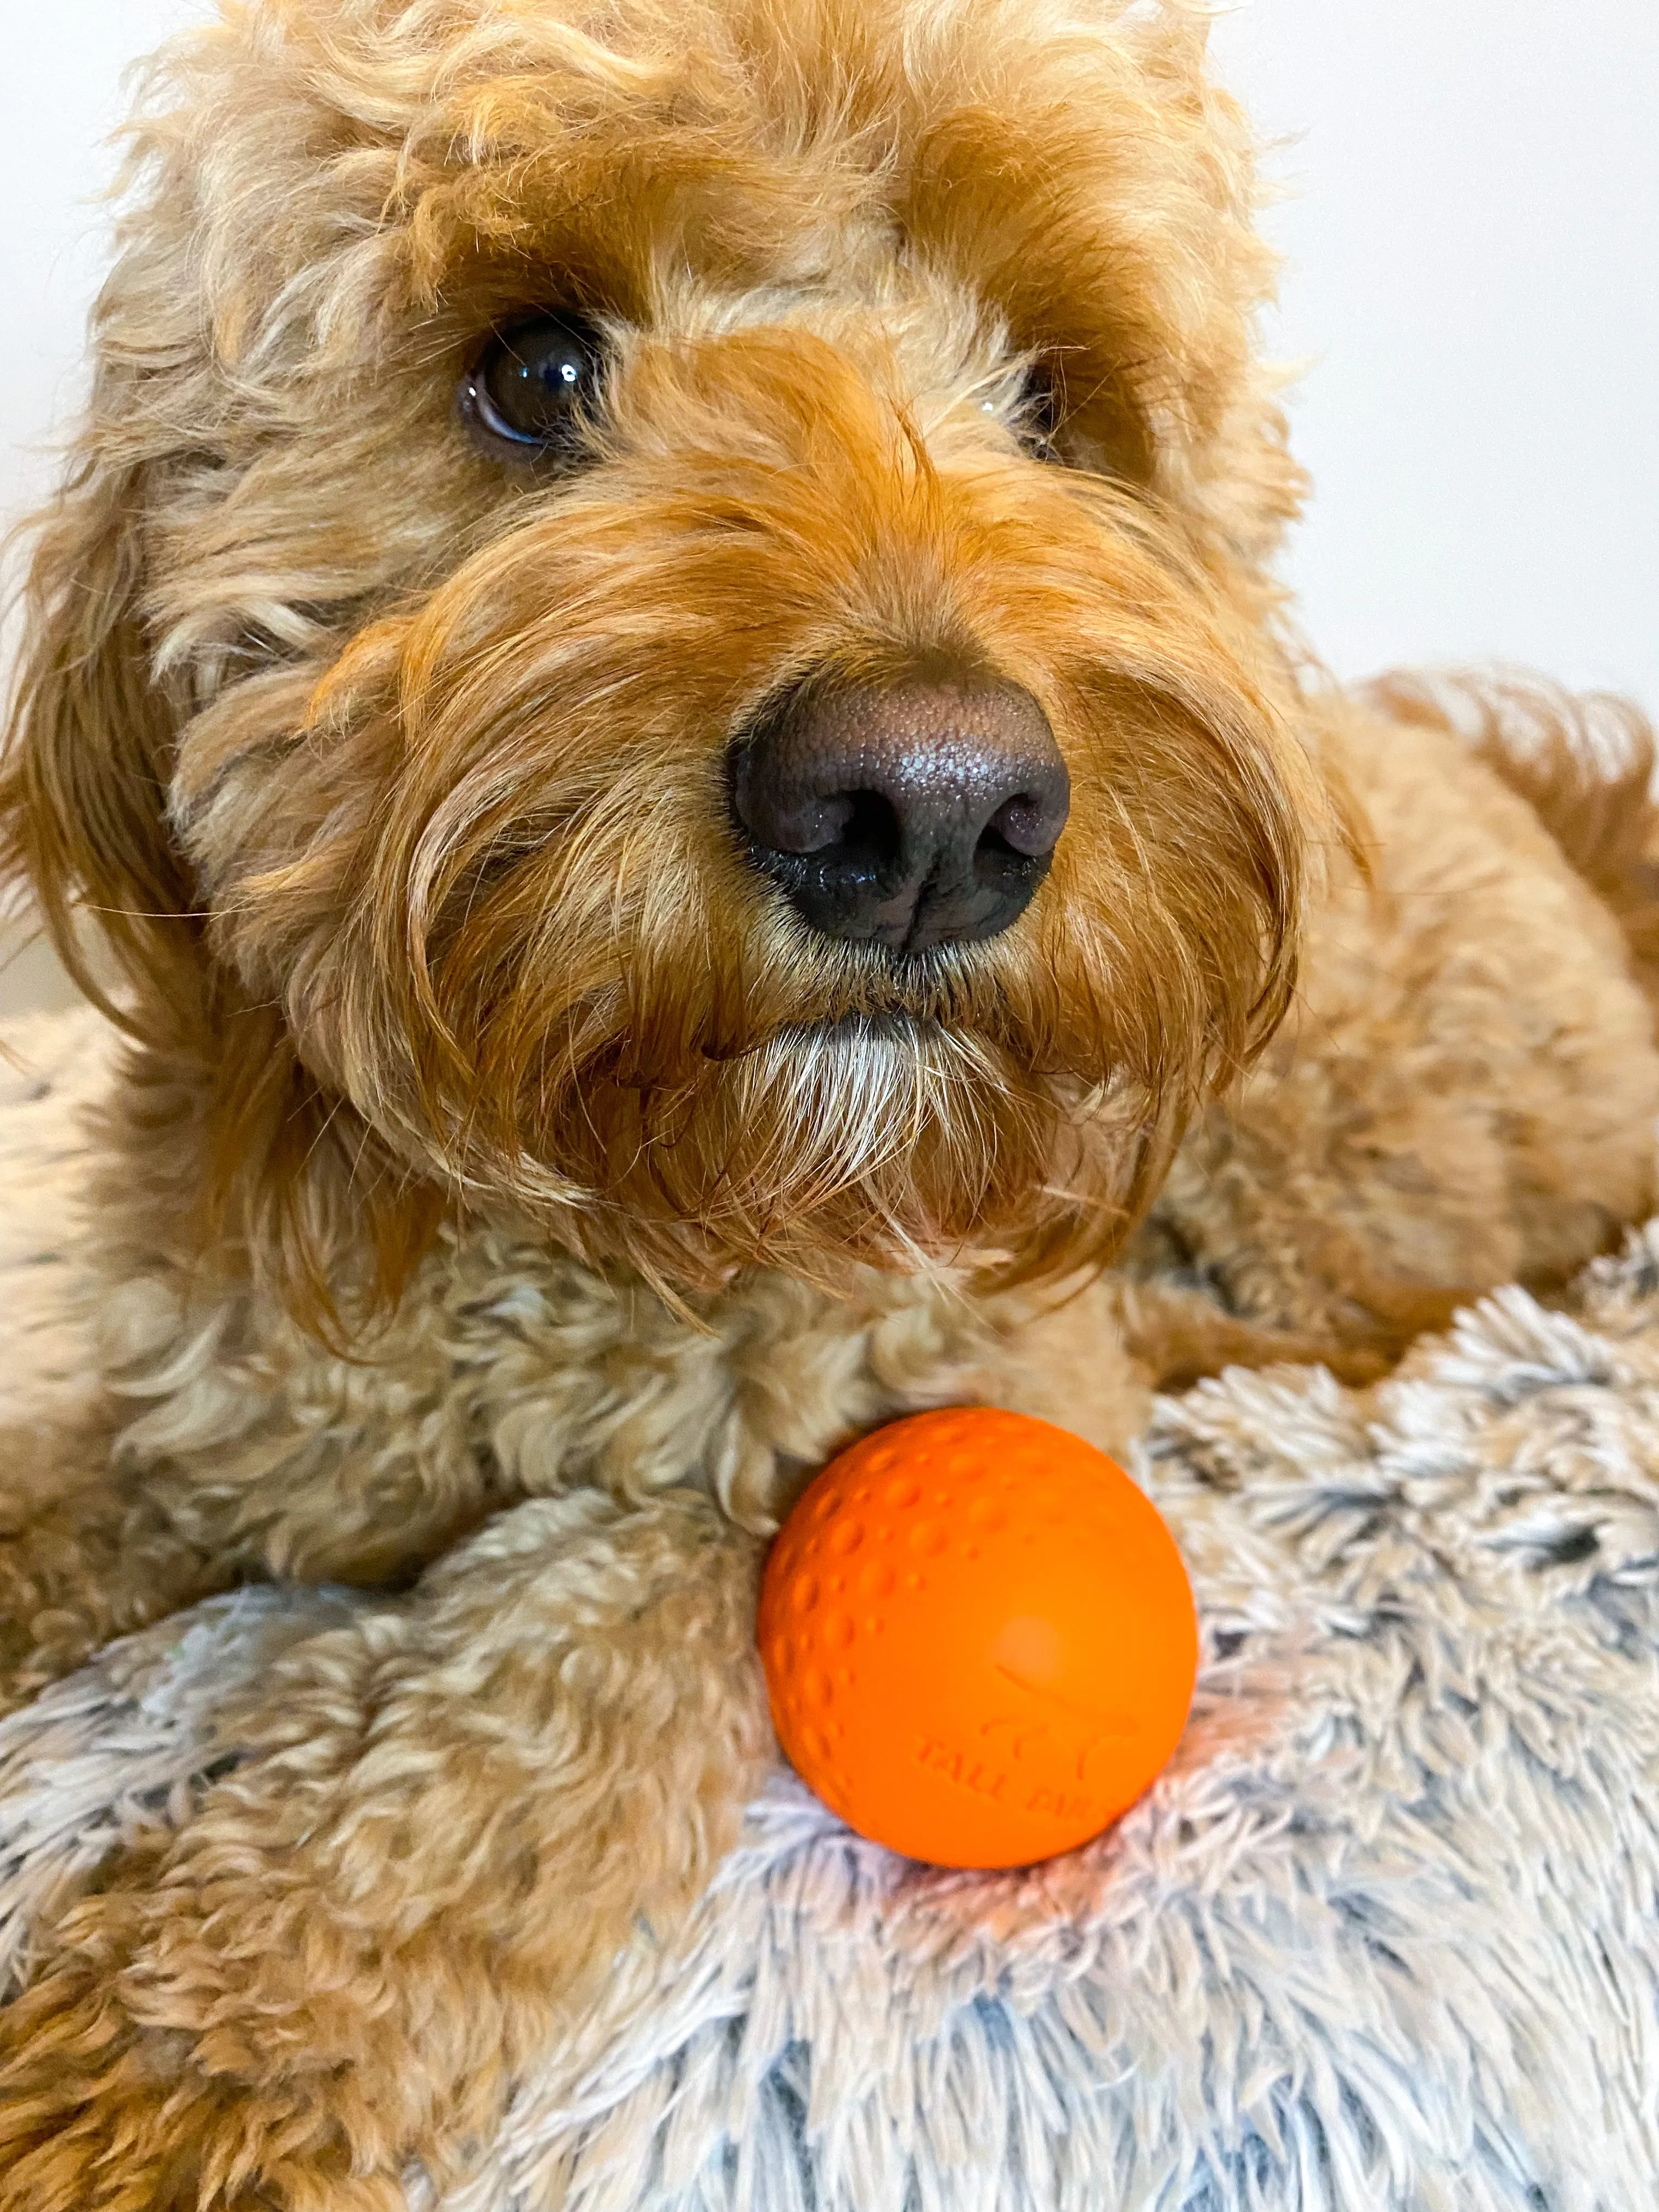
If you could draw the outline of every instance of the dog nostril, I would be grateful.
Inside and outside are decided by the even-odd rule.
[[[1013,686],[975,687],[912,680],[885,684],[805,685],[775,708],[732,753],[732,799],[755,864],[783,890],[801,916],[823,933],[910,952],[997,934],[1022,912],[1044,873],[1065,823],[1070,798],[1067,775],[1037,702]]]
[[[981,835],[978,853],[996,857],[1041,858],[1051,854],[1064,822],[1064,813],[1056,822],[1054,797],[1034,793],[1021,793],[999,807]]]
[[[858,791],[848,794],[845,824],[835,844],[848,859],[879,869],[892,866],[899,858],[902,845],[902,832],[897,814],[892,804],[878,792]]]

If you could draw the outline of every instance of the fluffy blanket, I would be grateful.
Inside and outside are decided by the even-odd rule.
[[[1039,1869],[1003,1877],[932,1872],[854,1839],[785,1773],[765,1790],[702,1912],[693,1949],[571,2103],[526,2088],[480,2172],[441,2212],[1622,2212],[1659,2196],[1659,1224],[1588,1273],[1563,1311],[1502,1291],[1370,1395],[1346,1393],[1321,1370],[1234,1373],[1161,1407],[1136,1468],[1182,1539],[1205,1620],[1206,1662],[1189,1731],[1164,1779],[1108,1837]],[[25,1968],[30,1923],[137,1824],[182,1819],[205,1770],[234,1755],[215,1713],[271,1652],[353,1602],[343,1592],[249,1589],[125,1641],[0,1728],[0,1982]],[[102,1082],[106,1048],[94,1021],[82,1016],[13,1029],[21,1066],[0,1073],[0,1297],[8,1411],[45,1417],[86,1375],[74,1305],[76,1103]],[[409,2177],[410,2212],[437,2212],[419,2174]]]

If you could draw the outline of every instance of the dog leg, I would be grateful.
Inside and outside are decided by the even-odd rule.
[[[94,1419],[46,1432],[37,1427],[0,1429],[0,1712],[27,1701],[47,1683],[73,1670],[112,1638],[133,1632],[168,1612],[229,1586],[234,1568],[182,1524],[142,1476],[112,1463],[110,1432]]]
[[[196,1818],[161,1848],[118,1864],[103,1890],[68,1910],[33,1986],[0,2017],[0,2212],[392,2212],[407,2160],[453,2172],[533,2061],[581,2063],[580,2025],[643,1992],[738,1826],[772,1745],[752,1630],[759,1548],[694,1493],[675,1492],[630,1510],[586,1491],[515,1507],[435,1567],[411,1595],[285,1654],[260,1692],[248,1763],[213,1787]]]
[[[1366,696],[1395,720],[1456,735],[1532,807],[1571,865],[1608,905],[1623,927],[1638,981],[1659,1011],[1659,803],[1654,793],[1659,739],[1635,703],[1605,693],[1580,696],[1544,678],[1516,671],[1489,675],[1398,672],[1370,685]]]
[[[1179,1391],[1230,1366],[1260,1368],[1285,1364],[1322,1364],[1349,1388],[1366,1388],[1388,1374],[1421,1334],[1449,1328],[1458,1310],[1482,1295],[1479,1288],[1401,1289],[1387,1302],[1389,1310],[1367,1313],[1352,1321],[1346,1340],[1336,1328],[1297,1330],[1274,1327],[1227,1313],[1198,1292],[1156,1283],[1125,1281],[1112,1285],[1114,1304],[1127,1348],[1160,1391]],[[1383,1288],[1374,1288],[1376,1304],[1384,1306]]]

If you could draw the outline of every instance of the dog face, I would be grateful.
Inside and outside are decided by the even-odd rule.
[[[1249,228],[1247,149],[1237,113],[1203,79],[1201,30],[1180,6],[961,0],[258,0],[163,60],[135,145],[143,180],[98,316],[99,381],[74,480],[39,543],[34,635],[4,794],[12,845],[59,922],[73,896],[103,912],[145,1034],[204,1063],[252,1243],[291,1246],[337,1202],[389,1218],[441,1193],[535,1219],[575,1249],[692,1286],[757,1260],[826,1279],[851,1259],[913,1262],[963,1251],[1027,1274],[1108,1255],[1146,1198],[1187,1112],[1266,1038],[1290,991],[1306,852],[1328,832],[1328,805],[1291,726],[1262,564],[1297,490],[1248,340],[1267,264]]]

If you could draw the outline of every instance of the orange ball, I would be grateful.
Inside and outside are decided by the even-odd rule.
[[[1156,1509],[1120,1466],[1076,1436],[1038,1419],[970,1407],[921,1414],[878,1430],[841,1454],[808,1486],[775,1540],[763,1574],[757,1633],[777,1732],[790,1760],[823,1801],[858,1832],[915,1858],[951,1867],[1013,1867],[1043,1858],[1095,1836],[1143,1794],[1172,1754],[1186,1722],[1198,1666],[1197,1619],[1176,1544]]]

